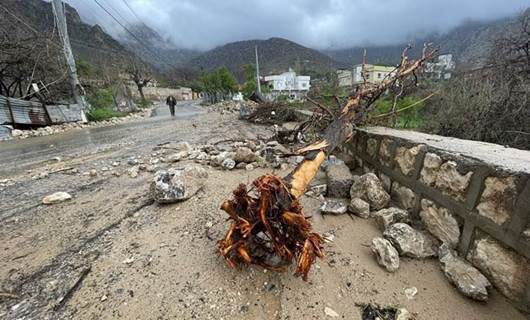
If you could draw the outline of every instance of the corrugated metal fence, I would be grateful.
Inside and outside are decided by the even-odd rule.
[[[22,100],[18,99],[5,97],[0,95],[0,124],[43,126],[55,124],[59,124],[69,122],[86,121],[85,115],[81,107],[75,104],[69,105],[45,105],[39,102]]]

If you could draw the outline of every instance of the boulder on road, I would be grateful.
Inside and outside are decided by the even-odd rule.
[[[170,169],[156,172],[156,173],[150,187],[151,195],[156,202],[162,204],[173,203],[189,199],[191,197],[204,187],[208,174],[204,168],[193,166],[182,169]]]
[[[52,194],[47,196],[46,196],[42,199],[42,203],[46,205],[49,205],[63,202],[71,199],[72,197],[69,193],[65,192],[56,192]]]
[[[353,177],[348,166],[342,162],[339,162],[335,164],[330,164],[326,167],[327,179],[328,179],[327,184],[327,192],[328,196],[332,197],[341,198],[347,198],[349,195],[349,191],[353,183]]]
[[[392,245],[389,241],[381,237],[377,237],[372,240],[371,250],[375,255],[379,264],[384,267],[387,271],[392,272],[396,271],[399,267],[399,253]]]
[[[454,250],[450,249],[449,245],[444,243],[439,250],[439,259],[441,264],[441,268],[448,280],[457,287],[460,292],[466,296],[479,301],[487,301],[488,297],[488,289],[491,288],[491,284],[485,276],[481,272],[466,261],[458,256]]]
[[[355,176],[353,179],[353,183],[350,190],[350,195],[351,199],[358,198],[362,199],[370,204],[371,209],[375,210],[379,210],[387,207],[390,201],[390,196],[385,190],[383,184],[379,179],[374,173],[367,173],[361,176]]]
[[[235,168],[236,167],[236,163],[233,159],[229,158],[225,158],[221,164],[221,167],[227,170],[231,170]]]
[[[437,255],[437,241],[430,234],[416,230],[407,224],[403,223],[397,223],[390,226],[384,231],[383,236],[391,242],[401,255],[416,258],[422,258],[433,257]]]
[[[239,163],[251,163],[256,161],[257,160],[257,156],[250,148],[246,147],[239,147],[236,151],[234,158],[235,161]]]

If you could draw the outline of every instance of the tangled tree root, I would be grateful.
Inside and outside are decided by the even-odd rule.
[[[301,205],[291,194],[282,179],[273,175],[264,175],[253,182],[254,188],[250,190],[242,183],[234,192],[234,198],[223,203],[221,207],[228,214],[231,225],[224,239],[219,241],[219,252],[226,260],[229,266],[234,267],[241,264],[256,264],[273,271],[286,272],[295,258],[297,262],[296,275],[301,275],[306,282],[311,266],[317,257],[323,258],[324,254],[322,245],[323,237],[311,231],[311,224],[308,217],[304,216]]]

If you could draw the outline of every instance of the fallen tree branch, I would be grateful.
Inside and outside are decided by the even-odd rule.
[[[407,59],[408,48],[403,51],[401,62],[396,68],[395,73],[377,84],[364,83],[351,94],[339,113],[325,130],[322,140],[296,151],[305,158],[290,174],[283,178],[272,175],[265,175],[253,181],[253,189],[249,190],[243,183],[233,192],[233,199],[225,201],[221,207],[229,216],[230,226],[224,238],[218,242],[219,252],[225,259],[229,266],[256,264],[275,271],[286,271],[291,263],[297,259],[295,274],[307,281],[309,271],[315,259],[324,257],[323,237],[311,230],[311,224],[303,212],[299,199],[305,192],[327,157],[336,148],[352,137],[354,126],[362,122],[373,107],[376,100],[386,91],[397,83],[403,84],[405,79],[414,74],[424,62],[432,58],[438,50],[431,50],[429,46],[425,46],[422,57],[415,61]],[[363,66],[366,58],[366,53],[363,58]]]

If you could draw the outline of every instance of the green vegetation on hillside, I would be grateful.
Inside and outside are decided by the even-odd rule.
[[[401,112],[396,113],[395,127],[400,128],[409,128],[407,129],[419,128],[423,126],[425,121],[421,108],[425,106],[425,102],[418,102],[422,99],[415,96],[407,96],[397,101],[395,110],[397,111],[414,104],[414,107],[409,108]],[[391,113],[394,103],[393,97],[385,97],[385,98],[378,100],[372,113],[371,112],[372,119],[380,119],[376,116]],[[392,125],[392,116],[381,117],[382,120],[376,120],[375,122],[379,124],[379,121],[384,121]]]
[[[225,67],[221,67],[211,72],[204,72],[200,77],[200,83],[204,91],[210,93],[224,93],[224,94],[236,91],[237,89],[237,82],[233,74]]]

